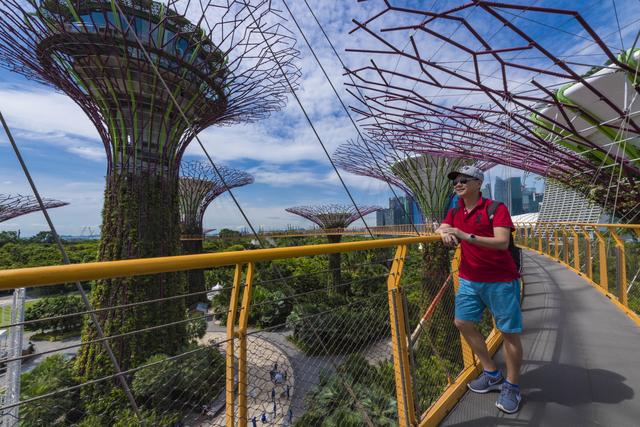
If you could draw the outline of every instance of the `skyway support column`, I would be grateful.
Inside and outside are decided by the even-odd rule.
[[[411,380],[407,328],[405,321],[403,298],[403,290],[400,282],[407,252],[407,245],[402,245],[397,248],[388,278],[388,292],[394,363],[395,378],[399,427],[413,427],[417,424],[413,395],[413,385]]]

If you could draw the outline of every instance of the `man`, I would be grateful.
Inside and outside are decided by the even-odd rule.
[[[487,217],[487,209],[492,201],[482,197],[480,190],[484,176],[481,170],[472,166],[465,166],[447,176],[453,181],[455,193],[460,197],[457,207],[450,209],[442,224],[437,230],[445,244],[453,246],[461,244],[461,260],[459,270],[459,289],[455,299],[455,324],[482,364],[483,372],[479,378],[470,382],[468,386],[473,392],[484,393],[494,390],[502,390],[495,405],[504,412],[514,413],[518,410],[521,399],[518,383],[522,358],[520,335],[522,331],[522,317],[520,307],[520,287],[518,270],[509,250],[510,235],[513,225],[507,208],[503,203],[498,206],[492,218]],[[489,309],[495,319],[497,328],[503,333],[507,373],[506,379],[490,357],[483,337],[474,325],[479,322],[485,308]]]

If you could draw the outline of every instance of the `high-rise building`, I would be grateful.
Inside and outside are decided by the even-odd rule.
[[[389,199],[389,208],[380,210],[376,214],[376,226],[409,224],[414,223],[424,223],[423,217],[415,200],[408,196],[400,196],[397,198],[393,197]]]
[[[507,181],[497,177],[495,179],[493,197],[494,200],[499,201],[508,205]]]
[[[482,191],[482,195],[483,197],[492,199],[492,195],[491,186],[490,182],[487,182],[483,188]]]
[[[507,205],[511,214],[512,215],[519,215],[524,213],[523,208],[523,199],[521,179],[520,177],[510,177],[507,181],[508,193],[510,197],[509,198]]]

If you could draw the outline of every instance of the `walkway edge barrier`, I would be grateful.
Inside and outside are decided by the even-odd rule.
[[[328,244],[249,250],[218,253],[124,260],[14,269],[0,271],[0,290],[11,290],[16,288],[53,285],[79,281],[86,281],[119,277],[143,275],[243,264],[282,259],[393,247],[422,243],[439,242],[440,236],[431,235],[427,236],[384,239]]]
[[[593,287],[602,294],[621,311],[629,317],[640,328],[640,316],[620,302],[617,297],[606,290],[591,279],[585,274],[577,270],[571,266],[543,252],[523,246],[517,245],[523,249],[527,249],[544,256],[563,265],[584,279]]]

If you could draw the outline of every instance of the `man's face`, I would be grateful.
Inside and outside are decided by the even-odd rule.
[[[479,193],[482,182],[478,179],[467,175],[460,174],[452,181],[454,186],[454,190],[459,197],[463,197],[465,196]]]

